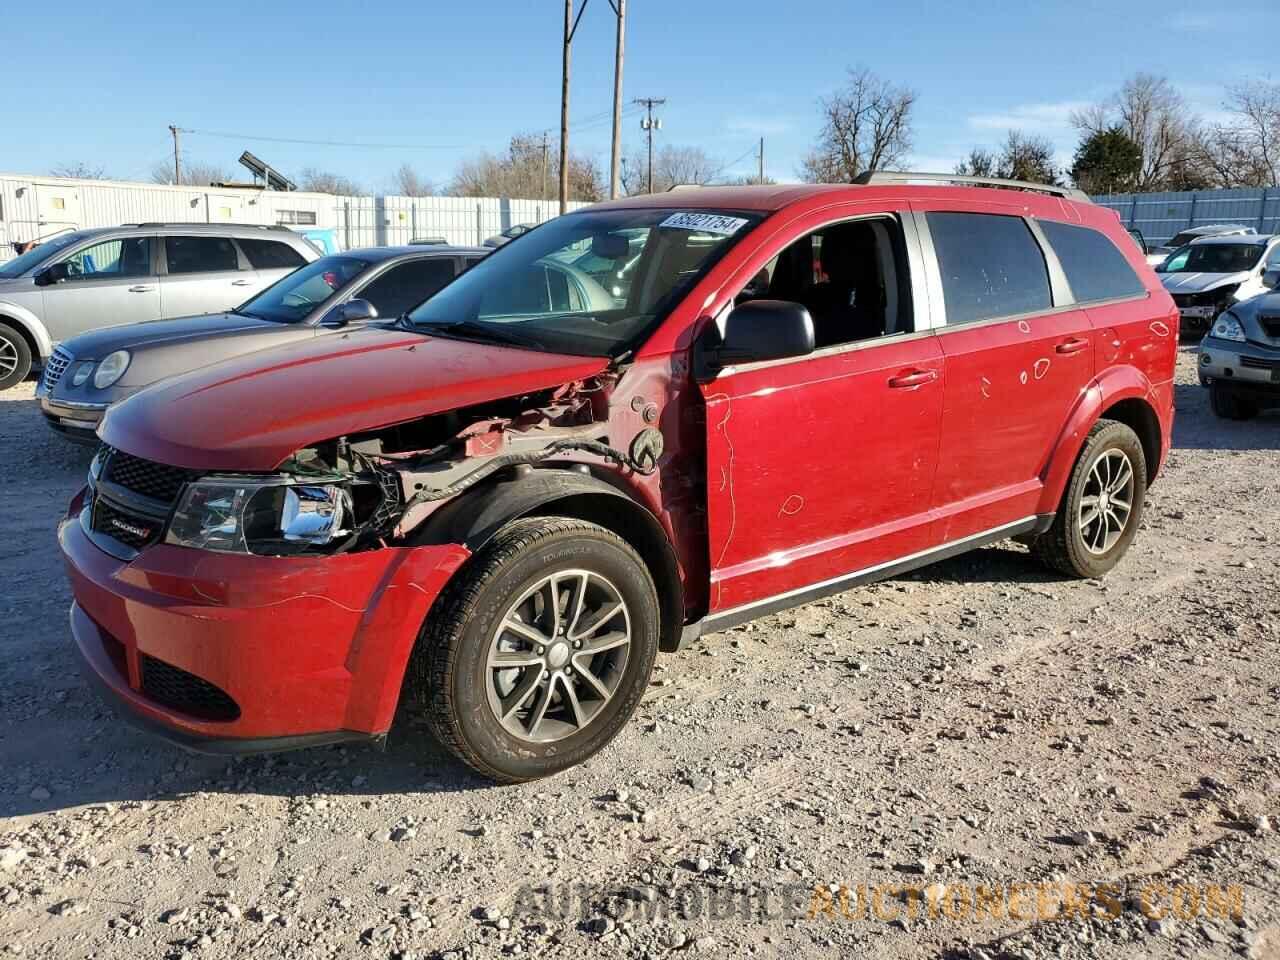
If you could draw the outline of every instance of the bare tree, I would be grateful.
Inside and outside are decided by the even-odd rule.
[[[329,171],[309,167],[302,170],[298,179],[298,189],[307,192],[325,193],[342,196],[354,196],[364,194],[363,188],[354,181],[342,175]]]
[[[993,177],[998,176],[998,159],[993,153],[983,148],[975,147],[964,161],[956,165],[954,171],[957,175],[970,176]]]
[[[975,147],[966,159],[956,166],[955,171],[957,175],[991,177],[1051,184],[1059,183],[1059,174],[1054,164],[1054,146],[1047,139],[1010,129],[998,154],[981,147]]]
[[[824,122],[817,141],[802,163],[800,172],[803,179],[812,182],[849,182],[862,172],[891,168],[904,158],[912,146],[912,112],[916,98],[914,90],[893,85],[864,67],[849,70],[845,87],[819,102]]]
[[[1250,80],[1230,88],[1224,106],[1232,116],[1227,122],[1210,126],[1200,131],[1197,141],[1199,158],[1213,185],[1222,187],[1269,186],[1280,182],[1280,83],[1260,80]]]
[[[430,180],[422,177],[407,163],[401,165],[393,175],[392,191],[395,195],[410,197],[425,197],[434,195],[434,187]]]
[[[234,180],[234,174],[226,168],[218,164],[198,161],[188,161],[184,160],[181,167],[182,185],[205,186],[218,182],[229,182]],[[172,160],[156,161],[150,170],[150,178],[153,183],[162,184],[174,184]]]
[[[1140,148],[1142,157],[1136,187],[1139,191],[1166,188],[1195,180],[1198,151],[1196,145],[1200,124],[1190,111],[1183,96],[1165,78],[1145,73],[1137,73],[1126,81],[1120,90],[1106,101],[1072,114],[1073,125],[1086,137],[1099,134],[1116,124]]]
[[[50,176],[72,179],[83,179],[94,180],[111,179],[105,174],[103,166],[93,165],[82,161],[78,162],[57,165],[50,170]]]
[[[710,156],[701,147],[691,146],[665,145],[654,153],[653,188],[655,193],[663,192],[678,184],[709,184],[723,171],[723,164]],[[622,162],[621,183],[624,194],[632,195],[648,192],[648,179],[647,156],[644,150],[636,150]]]
[[[545,150],[542,135],[524,134],[512,137],[505,154],[483,153],[463,161],[456,170],[448,191],[453,195],[479,197],[550,198],[555,194],[559,180],[559,162],[556,144],[549,142]],[[604,196],[603,175],[596,159],[582,155],[571,154],[569,158],[569,200],[597,201]]]

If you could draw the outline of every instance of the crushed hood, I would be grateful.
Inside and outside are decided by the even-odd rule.
[[[131,454],[167,464],[201,470],[261,471],[274,469],[298,449],[322,441],[501,398],[553,387],[603,372],[609,361],[435,337],[398,330],[372,328],[319,338],[241,356],[157,383],[109,409],[99,432],[104,441]]]
[[[1233,273],[1184,272],[1163,274],[1160,279],[1166,290],[1172,293],[1196,293],[1208,291],[1226,285],[1243,283],[1251,274],[1247,271]]]

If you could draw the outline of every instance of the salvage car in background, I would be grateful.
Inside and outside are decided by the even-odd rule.
[[[430,296],[488,253],[488,249],[440,246],[429,249],[392,247],[362,249],[317,260],[291,273],[261,293],[228,312],[107,328],[82,335],[58,345],[36,391],[46,420],[52,428],[74,439],[95,443],[97,425],[108,406],[154,382],[226,358],[342,330],[354,324],[380,317],[392,320]]]
[[[56,365],[53,349],[60,341],[103,327],[226,310],[321,254],[306,238],[283,227],[151,223],[61,233],[0,266],[0,391],[23,381],[34,367]]]
[[[57,533],[72,586],[71,630],[87,676],[130,718],[189,748],[230,754],[386,736],[403,692],[417,700],[438,740],[480,773],[508,783],[548,775],[588,759],[617,736],[647,691],[656,654],[733,625],[1016,535],[1066,576],[1102,577],[1120,561],[1140,528],[1146,490],[1164,462],[1172,434],[1177,310],[1114,215],[1067,188],[932,175],[874,173],[858,184],[701,188],[603,203],[558,218],[489,256],[391,328],[376,325],[231,359],[154,385],[107,410],[100,448]],[[615,293],[572,265],[584,247],[609,264],[624,260],[643,247],[625,294]]]
[[[1235,304],[1268,291],[1262,280],[1266,271],[1280,268],[1280,236],[1251,234],[1219,236],[1194,240],[1182,251],[1177,251],[1160,270],[1161,283],[1170,293],[1179,309],[1182,332],[1194,335],[1202,334],[1210,328],[1220,313]]]
[[[1153,246],[1146,249],[1147,262],[1154,267],[1161,265],[1173,252],[1197,239],[1216,236],[1251,235],[1257,232],[1255,228],[1237,224],[1216,224],[1189,228],[1177,233],[1163,246]]]
[[[1256,416],[1262,408],[1280,406],[1280,289],[1280,268],[1273,268],[1264,275],[1264,284],[1271,291],[1231,306],[1219,316],[1199,346],[1198,372],[1201,385],[1209,388],[1212,411],[1224,419],[1245,420]]]
[[[504,245],[513,239],[526,233],[534,227],[534,224],[516,224],[504,230],[499,234],[488,238],[483,241],[483,245],[487,247],[494,248]]]

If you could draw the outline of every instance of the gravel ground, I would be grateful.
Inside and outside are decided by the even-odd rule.
[[[584,766],[542,783],[497,789],[448,760],[410,716],[397,723],[386,752],[347,747],[232,761],[188,755],[119,724],[80,680],[68,639],[68,590],[53,543],[53,524],[83,476],[89,454],[51,434],[40,420],[30,385],[0,395],[0,515],[9,518],[0,563],[0,950],[29,957],[315,957],[666,956],[1211,957],[1280,955],[1277,716],[1280,693],[1280,415],[1237,425],[1212,418],[1188,348],[1181,355],[1176,446],[1128,558],[1104,581],[1064,581],[1038,567],[1021,545],[1004,544],[704,639],[682,654],[662,658],[641,711],[613,746]],[[1079,883],[1110,892],[1089,915],[1054,916],[1056,894]],[[963,909],[980,884],[1003,899],[985,912]],[[1217,890],[1230,906],[1212,916]]]

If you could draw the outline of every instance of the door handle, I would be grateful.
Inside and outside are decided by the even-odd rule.
[[[1060,354],[1073,354],[1081,351],[1087,348],[1089,344],[1088,340],[1079,338],[1072,338],[1059,343],[1055,348],[1056,352]]]
[[[138,293],[151,292],[154,288],[150,285],[136,285],[128,288],[128,292]]]
[[[888,387],[897,389],[912,388],[935,381],[939,376],[935,370],[920,370],[916,369],[888,379]]]
[[[245,279],[241,279],[234,281],[232,281],[232,285],[237,286],[246,286],[251,285],[252,281]]]

